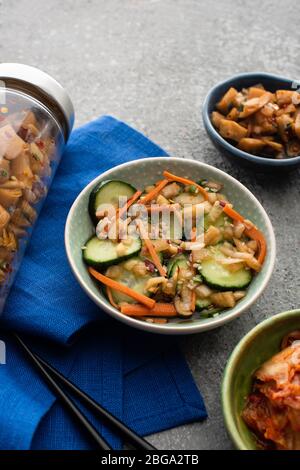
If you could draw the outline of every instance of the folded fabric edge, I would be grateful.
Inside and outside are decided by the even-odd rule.
[[[207,413],[203,399],[201,394],[197,387],[190,369],[187,363],[183,353],[179,348],[175,348],[172,352],[165,353],[165,360],[173,377],[181,397],[183,401],[189,406],[197,410],[201,410],[201,413],[204,413],[204,417],[207,417]]]
[[[198,409],[196,414],[195,408],[184,405],[180,407],[173,410],[169,410],[165,413],[161,413],[160,416],[161,421],[158,430],[157,419],[157,415],[152,416],[140,419],[128,424],[131,427],[138,433],[143,436],[159,433],[170,429],[190,423],[201,421],[203,421],[207,416],[206,412],[202,412]]]
[[[166,366],[174,380],[175,385],[182,402],[178,407],[169,409],[164,412],[160,412],[158,421],[157,413],[128,421],[128,425],[130,426],[143,436],[162,431],[192,422],[201,421],[207,418],[207,412],[201,395],[195,383],[194,379],[183,355],[180,349],[176,345],[168,351],[161,354]]]

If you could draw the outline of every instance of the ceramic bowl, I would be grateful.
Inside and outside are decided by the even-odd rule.
[[[268,73],[260,72],[255,72],[251,73],[244,73],[235,75],[228,79],[217,84],[210,90],[205,99],[202,112],[203,120],[205,128],[212,142],[221,153],[228,157],[235,163],[241,163],[251,167],[265,171],[288,169],[293,169],[300,165],[300,156],[283,159],[276,159],[257,156],[243,151],[231,144],[220,135],[211,122],[211,114],[215,109],[216,105],[221,98],[230,87],[234,87],[238,90],[252,86],[259,83],[263,84],[266,89],[273,92],[279,89],[284,89],[295,90],[293,86],[296,82],[290,79]]]
[[[69,262],[75,276],[81,286],[90,298],[102,309],[115,318],[133,327],[158,333],[173,334],[187,334],[200,332],[218,327],[232,320],[248,309],[262,293],[270,279],[275,259],[275,240],[272,225],[263,207],[249,190],[235,179],[224,172],[206,164],[192,160],[167,157],[141,159],[120,165],[98,176],[81,192],[71,207],[66,223],[65,234],[65,245]],[[88,203],[90,192],[99,182],[109,179],[124,180],[140,188],[144,187],[158,180],[166,169],[176,174],[188,177],[195,180],[205,178],[217,181],[224,185],[224,192],[235,207],[239,211],[247,218],[251,220],[259,227],[266,237],[268,249],[267,254],[262,270],[254,278],[248,289],[247,295],[233,308],[228,310],[217,317],[202,319],[196,314],[190,320],[180,319],[174,319],[166,324],[153,324],[126,316],[110,305],[95,282],[90,276],[82,259],[82,252],[81,248],[92,235],[94,228],[88,215]]]
[[[280,344],[283,337],[288,333],[300,328],[300,309],[278,314],[264,321],[251,330],[238,344],[235,348],[230,357],[225,370],[222,386],[222,404],[225,423],[229,434],[237,449],[244,450],[257,450],[256,439],[254,435],[245,424],[241,417],[241,413],[244,407],[247,396],[251,389],[253,375],[256,369],[280,350]]]

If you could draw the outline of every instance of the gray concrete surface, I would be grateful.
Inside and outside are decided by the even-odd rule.
[[[219,392],[222,373],[229,355],[237,341],[253,326],[272,314],[300,306],[300,271],[298,257],[300,232],[299,191],[299,171],[276,179],[269,175],[261,176],[231,165],[213,147],[206,135],[200,116],[201,105],[207,91],[218,81],[238,72],[260,70],[282,74],[300,80],[298,1],[222,0],[213,1],[197,0],[1,0],[0,5],[0,61],[16,61],[38,66],[51,74],[67,87],[73,99],[77,112],[77,126],[101,114],[111,114],[130,123],[175,156],[190,157],[215,165],[242,181],[261,201],[275,225],[278,248],[277,266],[269,287],[253,308],[239,319],[221,329],[187,338],[183,344],[195,379],[203,394],[208,408],[209,417],[206,422],[189,425],[155,435],[150,439],[159,449],[231,449],[232,445],[224,429]]]

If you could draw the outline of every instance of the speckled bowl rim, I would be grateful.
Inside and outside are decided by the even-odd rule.
[[[236,448],[240,450],[252,450],[247,446],[246,446],[243,439],[240,434],[234,421],[233,412],[230,396],[231,387],[237,364],[239,363],[240,357],[257,336],[261,332],[283,319],[300,316],[300,309],[294,309],[288,311],[282,312],[264,320],[257,325],[252,329],[238,342],[230,356],[224,371],[221,389],[221,396],[223,415],[226,428]]]
[[[256,77],[264,77],[274,81],[279,80],[290,84],[293,80],[279,75],[263,72],[255,71],[257,72],[252,72],[236,74],[225,80],[218,82],[215,86],[210,89],[205,98],[202,109],[202,115],[207,133],[213,137],[219,144],[222,147],[235,157],[242,158],[257,164],[272,167],[284,167],[295,166],[300,163],[300,156],[287,159],[277,160],[275,159],[257,156],[241,150],[231,144],[220,135],[212,124],[208,109],[213,94],[218,88],[227,84],[228,87],[232,86],[232,82],[238,79],[248,79]]]
[[[130,326],[143,330],[163,334],[192,334],[210,330],[221,326],[239,316],[253,304],[262,293],[266,287],[272,274],[276,258],[276,242],[273,227],[269,218],[263,207],[251,192],[241,183],[230,175],[208,164],[191,159],[171,157],[151,157],[130,161],[114,167],[99,175],[86,186],[80,193],[75,200],[68,214],[65,227],[65,246],[68,260],[73,273],[79,284],[90,298],[100,307],[111,316]],[[80,199],[95,186],[98,182],[109,178],[111,174],[116,172],[116,170],[132,166],[138,166],[146,162],[166,161],[166,158],[170,161],[179,162],[183,165],[185,161],[202,168],[212,169],[216,173],[224,176],[234,185],[244,192],[247,196],[260,210],[268,231],[270,242],[268,249],[270,256],[269,266],[262,279],[260,285],[255,293],[238,311],[232,313],[228,312],[225,316],[213,317],[210,322],[201,324],[201,321],[195,325],[187,324],[178,326],[169,324],[167,328],[163,325],[147,323],[122,314],[113,307],[108,305],[101,299],[101,295],[96,295],[82,279],[79,271],[73,261],[69,230],[74,212]]]

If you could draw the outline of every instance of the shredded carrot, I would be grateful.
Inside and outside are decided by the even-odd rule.
[[[161,204],[163,205],[155,205],[147,206],[147,211],[151,213],[172,212],[174,212],[180,208],[178,207],[176,207],[175,204],[170,205],[166,204]]]
[[[100,273],[90,266],[88,269],[91,275],[96,279],[105,285],[109,287],[125,294],[137,301],[145,305],[149,308],[153,308],[155,304],[155,300],[151,299],[144,295],[139,293],[128,287],[115,281],[104,275]]]
[[[267,248],[266,241],[262,232],[255,227],[247,223],[243,216],[236,211],[229,205],[225,203],[223,210],[228,216],[234,220],[244,223],[246,228],[245,233],[248,237],[256,241],[257,241],[259,248],[258,261],[261,265],[263,263],[266,255]]]
[[[122,208],[118,210],[118,217],[121,218],[124,214],[135,201],[137,201],[141,195],[142,193],[142,191],[136,191],[136,192],[127,202]]]
[[[107,286],[106,287],[107,296],[109,300],[109,301],[113,307],[114,307],[119,310],[120,310],[120,309],[119,305],[115,302],[112,295],[111,288]]]
[[[121,313],[131,316],[150,316],[157,317],[155,316],[162,317],[173,317],[177,316],[176,310],[173,304],[163,303],[157,303],[154,307],[150,309],[142,305],[138,304],[121,304]]]
[[[208,194],[206,190],[200,185],[193,181],[182,177],[177,176],[172,174],[167,171],[165,171],[164,170],[163,175],[168,181],[173,181],[181,183],[187,185],[191,185],[195,186],[204,197],[207,201],[208,199]]]
[[[151,241],[148,237],[148,235],[145,230],[141,221],[139,221],[138,225],[140,232],[141,237],[145,243],[147,249],[153,261],[161,276],[165,277],[166,275],[166,271],[162,265],[153,245]]]
[[[259,252],[257,260],[262,265],[264,261],[266,255],[267,249],[266,241],[262,232],[257,229],[256,227],[252,227],[251,229],[245,231],[246,235],[253,239],[254,240],[256,240],[259,246]]]
[[[195,242],[197,238],[197,232],[196,227],[193,227],[191,231],[191,235],[190,235],[192,243],[193,242]]]
[[[225,202],[221,202],[221,204],[223,207],[223,212],[227,214],[228,216],[234,220],[244,223],[245,221],[244,217],[236,211],[228,204]]]
[[[164,179],[156,185],[157,186],[144,197],[142,198],[141,202],[144,204],[146,204],[156,198],[157,196],[160,192],[169,182],[167,179]]]

